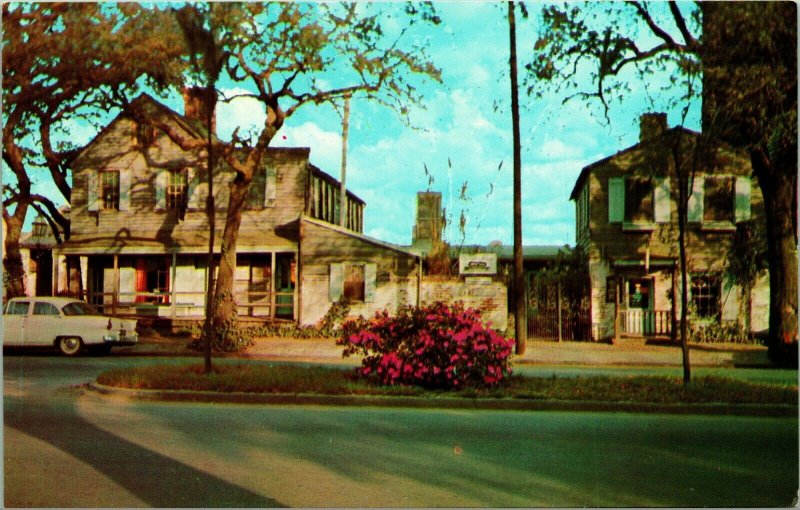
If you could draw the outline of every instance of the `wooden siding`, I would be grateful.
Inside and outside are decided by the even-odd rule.
[[[590,197],[588,230],[590,244],[602,251],[604,257],[613,259],[624,258],[644,258],[649,246],[650,257],[674,258],[678,257],[678,217],[677,206],[678,188],[674,169],[669,160],[658,151],[653,151],[649,144],[611,158],[592,169],[585,183]],[[667,193],[670,199],[668,221],[654,221],[644,228],[627,225],[622,222],[609,222],[609,180],[628,176],[650,176],[658,186],[660,178],[667,178],[663,186],[657,193]],[[724,258],[719,255],[726,253],[729,246],[733,224],[727,229],[709,229],[707,224],[689,222],[687,232],[687,248],[693,268],[705,270],[721,270]],[[747,157],[719,149],[715,166],[711,170],[710,174],[750,177],[751,168]],[[763,197],[754,179],[751,188],[751,209],[753,217],[763,217]],[[700,177],[710,172],[701,172]],[[577,239],[584,240],[580,234]]]
[[[91,240],[102,239],[105,245],[122,242],[131,248],[137,244],[161,243],[166,251],[170,247],[192,248],[206,245],[208,237],[208,223],[204,209],[207,192],[207,173],[204,167],[205,160],[182,150],[162,133],[149,148],[137,146],[135,121],[119,116],[81,156],[73,171],[74,186],[72,197],[72,245],[91,244]],[[296,220],[306,209],[306,191],[308,179],[308,149],[269,149],[260,175],[272,172],[273,179],[254,179],[254,185],[274,184],[275,190],[260,190],[260,196],[275,195],[275,200],[264,200],[257,206],[246,208],[243,214],[238,246],[297,247]],[[105,168],[118,168],[130,182],[128,210],[109,210],[89,211],[87,207],[92,184],[96,186],[96,172]],[[176,210],[166,210],[158,189],[166,183],[165,172],[175,168],[189,168],[188,207],[182,220]],[[221,238],[228,198],[228,185],[234,174],[224,165],[214,178],[217,240]]]

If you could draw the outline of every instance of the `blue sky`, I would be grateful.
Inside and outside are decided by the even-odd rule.
[[[365,234],[396,244],[410,244],[417,191],[440,191],[451,222],[445,234],[450,244],[485,244],[497,240],[510,245],[513,240],[512,197],[512,148],[508,62],[508,30],[505,4],[481,2],[444,2],[435,4],[443,24],[409,36],[428,41],[432,60],[442,71],[443,84],[427,83],[421,87],[425,101],[411,112],[412,127],[405,126],[392,111],[356,98],[351,102],[347,180],[347,188],[366,201]],[[521,94],[523,209],[523,236],[525,244],[574,244],[574,205],[568,197],[582,167],[637,142],[638,136],[638,115],[647,111],[667,111],[670,126],[680,122],[680,112],[665,109],[666,97],[647,95],[642,84],[634,82],[624,103],[612,105],[609,126],[600,122],[600,108],[576,101],[562,104],[563,97],[553,94],[537,100]],[[338,179],[341,153],[341,118],[332,107],[306,106],[289,118],[272,145],[310,147],[311,162]],[[238,124],[240,131],[263,122],[263,108],[252,100],[242,99],[217,107],[218,134],[225,140]],[[536,18],[541,4],[527,4],[532,18],[518,21],[518,55],[521,70],[530,56],[537,31]],[[699,130],[699,105],[693,105],[686,127]],[[72,134],[80,142],[89,142],[93,131],[83,127]],[[462,210],[467,220],[464,239],[457,227]],[[184,109],[178,95],[166,103],[180,112]],[[666,82],[669,76],[655,76],[650,85]],[[430,187],[425,165],[435,179]],[[465,182],[467,200],[459,199]],[[37,192],[49,188],[44,179]]]

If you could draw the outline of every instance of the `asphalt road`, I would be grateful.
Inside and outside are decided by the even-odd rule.
[[[526,506],[790,506],[796,504],[798,485],[798,419],[772,418],[583,413],[225,405],[143,402],[102,397],[79,387],[110,367],[146,363],[172,363],[171,359],[118,357],[66,359],[48,356],[13,356],[3,358],[5,506],[200,507],[337,506]]]

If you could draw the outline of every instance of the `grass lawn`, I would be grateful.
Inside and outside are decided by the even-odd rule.
[[[338,368],[277,364],[225,363],[215,365],[212,374],[203,374],[203,365],[154,365],[111,370],[100,375],[97,380],[104,385],[136,389],[162,389],[208,391],[300,394],[418,396],[428,397],[445,396],[507,398],[548,400],[574,400],[603,402],[771,404],[798,405],[798,387],[751,382],[716,376],[697,377],[686,387],[678,377],[642,375],[622,376],[532,377],[514,375],[495,388],[468,388],[450,392],[430,390],[414,386],[381,386],[358,378],[353,371]]]

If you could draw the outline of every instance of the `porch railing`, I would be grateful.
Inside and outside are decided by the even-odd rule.
[[[669,335],[672,331],[672,313],[668,310],[651,310],[630,309],[620,311],[621,319],[622,333],[631,336],[646,336]]]
[[[109,315],[149,315],[161,317],[194,317],[204,315],[206,294],[202,292],[119,292],[84,292],[82,298],[96,307],[103,313]],[[267,292],[240,292],[234,294],[239,316],[258,317],[277,317],[294,318],[294,292]]]

